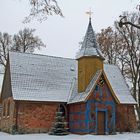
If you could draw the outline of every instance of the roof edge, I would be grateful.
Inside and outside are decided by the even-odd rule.
[[[14,53],[26,55],[26,54],[29,55],[33,55],[40,56],[44,57],[42,56],[47,57],[58,58],[62,59],[66,59],[75,60],[76,62],[76,59],[72,58],[63,57],[59,56],[48,55],[42,54],[33,53],[29,53],[25,52],[26,53],[21,52],[11,51],[9,51],[9,55],[10,53]]]
[[[85,99],[86,102],[90,96],[95,88],[96,85],[98,80],[101,76],[103,72],[101,69],[100,72],[96,80],[94,85],[92,87],[88,94],[88,95]]]
[[[108,85],[111,92],[114,98],[118,104],[121,104],[113,89],[112,88],[112,87],[103,69],[103,75],[106,81],[107,85]]]

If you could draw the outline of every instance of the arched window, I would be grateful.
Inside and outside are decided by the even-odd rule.
[[[62,112],[62,114],[65,118],[66,120],[67,116],[67,110],[65,105],[61,104],[60,105],[60,112]]]
[[[0,120],[2,116],[2,105],[0,105]]]
[[[10,116],[10,101],[8,101],[7,108],[7,116]]]
[[[5,117],[6,113],[6,105],[4,101],[3,106],[3,117]]]

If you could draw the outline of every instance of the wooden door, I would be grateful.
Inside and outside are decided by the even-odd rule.
[[[100,135],[104,135],[105,133],[105,112],[103,111],[99,111],[98,114],[98,120],[97,124],[98,122],[97,130],[97,134]]]

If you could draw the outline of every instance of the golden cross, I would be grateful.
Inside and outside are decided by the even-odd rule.
[[[91,7],[90,10],[85,13],[89,15],[89,18],[91,18],[91,15],[94,13],[91,11]]]

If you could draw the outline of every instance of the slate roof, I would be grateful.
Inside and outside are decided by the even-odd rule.
[[[91,81],[86,89],[84,93],[78,93],[77,78],[78,76],[77,71],[77,60],[65,58],[49,56],[21,53],[10,52],[9,54],[10,66],[11,78],[12,92],[14,100],[40,101],[63,102],[72,103],[84,101],[88,96],[94,87],[96,83],[96,82],[102,73],[102,71],[100,70],[96,72]],[[117,66],[104,64],[104,71],[108,79],[115,94],[120,102],[120,103],[131,104],[136,104],[135,100],[132,97],[124,79],[119,70]]]
[[[10,61],[11,81],[13,98],[16,100],[23,100],[40,101],[44,101],[67,102],[68,97],[71,90],[71,85],[72,87],[73,80],[77,75],[77,64],[76,60],[72,59],[63,58],[40,55],[21,53],[10,52],[9,55]]]
[[[89,24],[87,29],[86,34],[84,38],[84,42],[83,40],[81,48],[80,50],[77,54],[76,58],[78,59],[84,56],[90,56],[101,57],[99,58],[104,59],[102,52],[101,52],[99,47],[97,43],[94,31],[92,27],[91,21],[91,17],[89,20]]]

